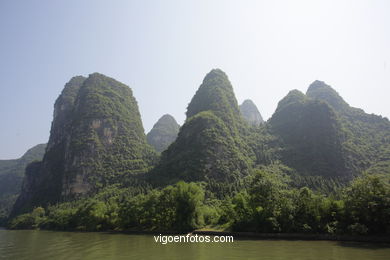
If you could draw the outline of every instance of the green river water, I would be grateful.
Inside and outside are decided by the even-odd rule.
[[[362,243],[326,241],[297,241],[275,240],[236,240],[232,243],[172,243],[164,245],[155,241],[153,235],[135,235],[123,234],[66,232],[19,230],[0,230],[0,259],[24,259],[28,260],[61,259],[71,260],[76,259],[89,259],[93,260],[106,259],[232,259],[265,259],[274,260],[278,259],[295,260],[339,259],[364,260],[377,259],[390,260],[390,249],[389,245]]]

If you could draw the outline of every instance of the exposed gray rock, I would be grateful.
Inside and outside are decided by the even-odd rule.
[[[179,130],[180,126],[172,116],[168,114],[164,114],[156,123],[151,130],[147,135],[147,140],[150,145],[154,147],[157,152],[161,152],[167,149],[170,144],[176,140]]]
[[[258,109],[251,99],[247,99],[239,106],[241,113],[244,118],[249,124],[258,126],[259,125],[264,122],[264,121]]]

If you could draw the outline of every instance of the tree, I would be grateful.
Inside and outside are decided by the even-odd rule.
[[[349,232],[362,234],[367,233],[374,234],[385,233],[390,234],[390,184],[378,175],[370,175],[366,174],[355,179],[345,192],[345,200],[346,220],[347,228]]]

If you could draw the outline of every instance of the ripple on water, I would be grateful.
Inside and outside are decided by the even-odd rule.
[[[47,259],[70,260],[129,259],[229,259],[267,259],[272,260],[281,259],[296,260],[315,259],[322,260],[326,259],[339,260],[349,259],[358,260],[390,260],[390,247],[358,243],[343,243],[328,241],[294,241],[272,240],[237,240],[233,243],[212,243],[208,244],[194,243],[180,243],[163,245],[155,242],[153,236],[147,235],[134,235],[99,233],[64,232],[17,230],[0,230],[0,259],[41,260]]]

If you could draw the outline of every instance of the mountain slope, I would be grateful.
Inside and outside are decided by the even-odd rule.
[[[377,115],[365,113],[362,109],[352,107],[342,99],[342,97],[334,90],[323,82],[316,81],[309,86],[306,94],[309,98],[323,101],[329,104],[336,112],[340,120],[339,120],[345,133],[344,144],[344,153],[347,158],[346,162],[349,169],[357,174],[367,170],[372,173],[386,173],[390,174],[390,123],[388,119]]]
[[[233,89],[233,88],[226,74],[221,69],[214,69],[206,75],[201,85],[193,97],[187,108],[186,115],[188,119],[200,112],[205,111],[211,111],[224,122],[229,129],[232,135],[237,135],[243,121]]]
[[[351,107],[336,91],[322,81],[315,81],[309,86],[306,95],[297,90],[290,91],[288,95],[279,102],[277,109],[268,123],[271,134],[279,138],[279,143],[274,143],[274,147],[279,147],[279,155],[282,162],[296,170],[299,174],[307,176],[319,176],[339,179],[345,181],[349,180],[365,171],[380,173],[390,173],[390,125],[389,120],[380,116],[366,114],[363,110]]]
[[[39,144],[29,149],[21,158],[12,160],[0,160],[0,224],[2,221],[2,219],[6,219],[21,189],[22,182],[26,166],[30,163],[37,160],[42,160],[45,150],[46,144]]]
[[[180,126],[172,116],[168,114],[165,114],[158,120],[151,130],[147,135],[147,140],[150,145],[155,148],[156,152],[161,152],[167,149],[170,144],[176,139],[179,131]]]
[[[240,110],[241,113],[243,117],[248,123],[252,125],[257,126],[264,122],[264,121],[258,109],[251,99],[247,99],[239,106]]]
[[[37,160],[41,160],[44,154],[45,150],[46,144],[39,144],[29,149],[21,158],[12,160],[0,160],[0,196],[7,194],[17,194],[20,190],[20,188],[26,166],[33,161]]]
[[[276,110],[269,122],[273,133],[281,138],[282,160],[285,164],[297,170],[300,174],[307,175],[318,175],[330,177],[334,177],[348,175],[343,158],[343,149],[342,145],[343,139],[343,133],[339,122],[337,116],[332,108],[327,103],[307,98],[304,94],[297,91],[291,91],[285,98],[280,101]]]
[[[97,73],[93,73],[88,78],[78,77],[72,78],[56,101],[54,108],[54,116],[49,140],[46,152],[42,162],[35,163],[27,168],[22,191],[14,207],[13,214],[29,211],[32,207],[69,199],[96,192],[103,187],[115,183],[124,183],[136,175],[147,171],[155,159],[155,154],[147,143],[139,112],[137,103],[129,87],[113,79]]]
[[[159,164],[153,173],[155,180],[168,180],[168,182],[174,182],[178,180],[193,181],[201,181],[236,182],[244,176],[248,175],[252,163],[251,152],[249,146],[244,141],[240,134],[245,130],[245,124],[240,114],[237,102],[231,85],[225,73],[218,69],[215,69],[208,73],[188,106],[187,113],[187,119],[185,123],[180,129],[178,137],[174,143],[163,153]]]

